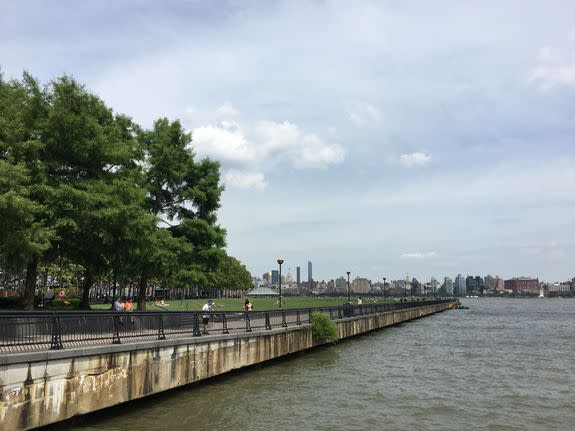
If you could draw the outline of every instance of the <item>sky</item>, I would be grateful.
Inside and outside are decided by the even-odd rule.
[[[98,95],[117,112],[126,114],[147,128],[159,117],[179,119],[192,134],[196,156],[219,160],[225,189],[218,220],[227,230],[227,252],[241,260],[255,276],[277,268],[276,258],[284,258],[283,273],[302,266],[302,277],[307,280],[307,261],[313,262],[313,279],[330,280],[346,272],[376,281],[415,277],[422,281],[460,274],[537,277],[548,282],[575,278],[575,1],[492,0],[264,1],[156,1],[152,0],[96,1],[0,0],[0,67],[5,77],[19,77],[24,69],[45,82],[68,73]]]

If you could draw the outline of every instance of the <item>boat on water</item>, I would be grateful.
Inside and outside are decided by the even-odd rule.
[[[458,302],[452,304],[451,309],[469,309],[469,307],[464,305],[459,301],[456,301]]]

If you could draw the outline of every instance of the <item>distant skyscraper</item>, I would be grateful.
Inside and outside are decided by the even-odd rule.
[[[466,278],[464,277],[460,274],[459,273],[455,279],[455,294],[459,296],[466,296],[467,292],[466,285]]]
[[[278,284],[279,276],[279,271],[277,270],[272,270],[271,273],[271,283],[272,285],[276,285]]]
[[[444,279],[444,283],[445,293],[448,295],[453,295],[454,292],[453,291],[454,286],[453,281],[450,277],[445,277]]]
[[[298,265],[298,267],[296,267],[296,280],[298,287],[301,283],[301,269]]]
[[[347,290],[347,283],[345,278],[344,277],[340,277],[335,280],[335,289],[337,293],[346,292]]]
[[[312,269],[312,262],[310,261],[309,260],[307,264],[308,266],[308,281],[310,284],[313,280]]]

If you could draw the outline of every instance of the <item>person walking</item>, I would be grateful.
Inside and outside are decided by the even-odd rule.
[[[205,313],[202,315],[203,329],[203,334],[209,334],[208,330],[208,326],[210,318],[210,314],[208,314],[212,311],[213,307],[213,302],[214,301],[210,300],[205,304],[203,305],[202,310]]]
[[[131,298],[127,298],[125,303],[124,304],[124,311],[128,313],[131,313],[133,310],[133,305],[132,300]],[[133,315],[130,315],[130,319],[131,323],[134,323],[135,320]]]
[[[117,297],[113,305],[113,310],[117,312],[123,311],[124,310],[124,306],[122,302],[120,301],[120,297]]]

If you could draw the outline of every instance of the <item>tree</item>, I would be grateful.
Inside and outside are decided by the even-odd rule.
[[[140,134],[140,147],[145,156],[145,187],[147,191],[147,203],[149,213],[161,220],[156,229],[169,233],[171,240],[163,233],[157,236],[156,246],[169,246],[169,250],[156,248],[157,252],[142,256],[138,309],[145,308],[144,294],[147,288],[147,280],[151,277],[169,277],[177,287],[190,286],[198,286],[207,283],[206,272],[217,264],[217,260],[224,245],[225,231],[216,224],[217,220],[216,213],[223,188],[219,183],[219,164],[208,159],[196,163],[194,153],[190,150],[191,135],[184,130],[179,121],[170,122],[163,117],[155,122],[153,129]],[[175,256],[176,265],[154,264],[159,254],[165,257],[172,252]]]
[[[49,172],[49,178],[53,185],[51,201],[59,203],[54,210],[57,216],[57,228],[60,239],[58,245],[63,255],[80,263],[84,268],[82,308],[89,308],[89,293],[95,276],[104,272],[112,262],[118,265],[121,261],[119,256],[129,254],[129,247],[136,247],[153,225],[154,221],[145,211],[144,202],[145,192],[138,187],[138,173],[136,135],[138,128],[125,116],[117,116],[97,97],[68,77],[63,77],[52,83],[50,94],[50,109],[43,136],[46,143]]]
[[[210,274],[211,283],[215,289],[222,290],[246,291],[253,287],[252,277],[250,273],[246,268],[239,260],[226,254],[219,262],[216,270]]]
[[[34,78],[25,72],[22,81],[5,82],[0,75],[0,218],[3,222],[3,228],[0,237],[0,259],[6,267],[18,271],[26,269],[26,278],[24,290],[24,309],[33,309],[33,297],[36,285],[38,264],[41,257],[51,245],[54,233],[50,225],[50,211],[43,199],[43,194],[47,188],[45,164],[43,162],[44,146],[41,140],[41,129],[45,121],[47,112],[47,104],[45,95]]]
[[[197,160],[191,148],[191,138],[178,121],[158,119],[151,130],[143,130],[128,117],[116,114],[100,99],[68,76],[64,76],[41,88],[35,79],[25,72],[21,80],[5,81],[0,74],[0,222],[4,228],[0,231],[0,266],[26,278],[24,293],[26,308],[32,309],[39,265],[47,285],[49,268],[67,263],[75,268],[83,267],[81,307],[89,307],[90,291],[95,278],[112,273],[124,280],[133,282],[138,273],[138,309],[144,308],[148,279],[163,280],[176,287],[216,288],[226,284],[222,278],[229,267],[238,269],[244,281],[235,280],[230,285],[244,285],[245,274],[225,253],[225,231],[216,221],[222,190],[219,163],[209,159]]]

